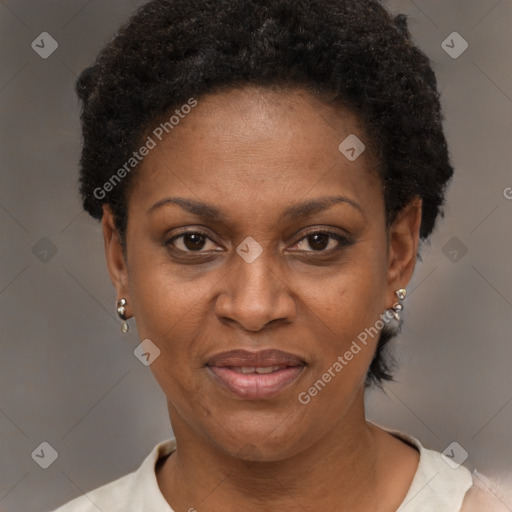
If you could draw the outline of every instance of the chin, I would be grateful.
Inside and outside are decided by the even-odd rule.
[[[226,415],[222,425],[212,424],[207,428],[210,441],[223,451],[231,456],[247,461],[277,461],[286,459],[301,451],[303,444],[301,440],[306,434],[299,431],[297,427],[301,422],[285,422],[286,418],[290,419],[291,415],[281,415],[272,419],[266,418],[258,418],[256,413],[252,413],[252,417],[246,417],[242,418],[238,415],[232,416]]]

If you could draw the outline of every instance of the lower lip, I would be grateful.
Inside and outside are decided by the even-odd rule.
[[[207,366],[208,370],[226,387],[232,392],[242,398],[250,400],[255,400],[269,398],[276,395],[292,384],[304,370],[305,366],[287,367],[268,374],[261,374],[255,373],[249,374],[245,374],[235,371],[228,367],[221,367]]]

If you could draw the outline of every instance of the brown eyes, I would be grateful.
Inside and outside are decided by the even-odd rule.
[[[348,239],[336,233],[330,232],[317,231],[317,232],[310,233],[305,236],[295,245],[299,247],[299,251],[307,250],[308,245],[314,252],[322,252],[329,248],[329,250],[333,250],[342,246],[347,245]],[[334,245],[330,243],[334,241]]]
[[[350,240],[346,237],[338,233],[322,230],[318,230],[305,234],[293,247],[297,247],[297,249],[292,248],[291,251],[296,252],[330,252],[340,248],[351,244]],[[206,248],[206,252],[221,252],[217,249],[215,249],[216,245],[206,233],[196,230],[181,233],[173,237],[164,244],[171,248],[178,251],[200,253]],[[208,249],[208,241],[213,247]]]
[[[180,250],[186,251],[197,252],[202,250],[208,240],[212,241],[204,232],[190,231],[191,232],[186,232],[172,238],[167,244],[173,244],[174,247]],[[176,247],[176,240],[180,240],[179,245],[182,247]]]

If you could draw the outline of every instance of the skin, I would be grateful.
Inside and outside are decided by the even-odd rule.
[[[395,290],[407,287],[416,263],[422,200],[415,198],[386,230],[383,194],[369,142],[358,118],[344,109],[331,106],[302,89],[274,91],[249,86],[202,97],[194,110],[144,159],[129,192],[126,253],[121,248],[110,209],[104,206],[103,228],[108,268],[119,298],[127,298],[127,316],[134,316],[140,339],[150,338],[162,352],[150,367],[166,398],[178,450],[157,465],[157,479],[163,495],[175,511],[271,511],[394,511],[404,499],[420,459],[416,450],[364,419],[364,379],[377,343],[377,335],[305,406],[297,400],[298,393],[308,390],[366,328],[372,326],[396,301]],[[275,348],[298,355],[308,364],[296,382],[276,396],[263,400],[243,400],[217,384],[203,365],[213,354],[237,348],[252,350]],[[333,195],[346,197],[358,206],[342,201],[308,217],[281,218],[283,210],[298,203]],[[204,202],[224,213],[224,221],[197,216],[173,204],[150,208],[169,196]],[[367,150],[352,163],[337,148],[350,133],[367,142]],[[248,264],[235,250],[250,235],[263,249],[261,256]],[[168,241],[186,230],[203,230],[209,237],[202,244],[188,237]],[[342,245],[333,238],[306,238],[307,233],[326,231],[348,237],[350,243]]]

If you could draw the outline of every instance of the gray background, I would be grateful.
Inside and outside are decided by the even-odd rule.
[[[107,274],[99,225],[82,212],[76,189],[79,152],[78,102],[72,89],[77,75],[141,1],[87,0],[50,1],[6,0],[0,2],[0,102],[1,114],[0,161],[0,320],[1,324],[0,399],[0,511],[29,512],[48,510],[76,496],[135,469],[157,441],[171,436],[163,395],[148,370],[132,354],[139,341],[134,331],[122,336],[114,309],[114,291]],[[512,95],[511,37],[512,0],[394,1],[389,4],[393,11],[407,12],[415,41],[433,60],[439,81],[446,119],[445,126],[456,175],[448,194],[446,217],[424,250],[406,301],[405,326],[396,346],[401,366],[395,383],[368,395],[368,417],[381,424],[408,432],[440,452],[455,440],[470,454],[465,464],[494,479],[494,491],[512,508],[505,482],[512,477],[512,342],[512,277],[510,256],[512,247],[512,200],[510,158]],[[56,39],[60,47],[47,59],[42,59],[30,45],[45,30]],[[58,451],[58,459],[45,471],[30,456],[43,440]],[[454,31],[460,33],[470,46],[458,59],[451,58],[440,45]]]

